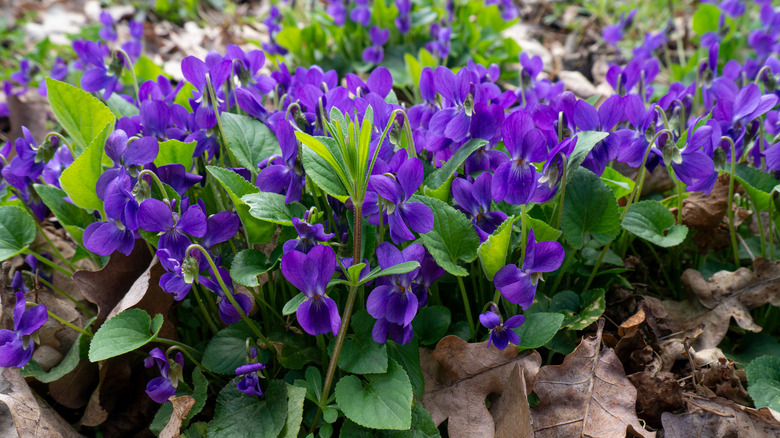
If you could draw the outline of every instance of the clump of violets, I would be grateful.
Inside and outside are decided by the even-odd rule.
[[[519,335],[513,330],[521,325],[526,321],[524,315],[515,315],[503,322],[499,311],[495,304],[491,303],[489,309],[479,316],[480,323],[489,330],[488,348],[491,344],[500,350],[503,350],[511,343],[519,346],[521,342]]]
[[[13,315],[14,326],[13,330],[4,329],[0,331],[0,367],[23,367],[29,362],[33,354],[34,348],[33,336],[36,331],[41,328],[48,318],[47,308],[43,303],[26,310],[26,301],[24,293],[17,291]]]

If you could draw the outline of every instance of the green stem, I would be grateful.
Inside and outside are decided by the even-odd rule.
[[[157,342],[177,347],[186,354],[187,350],[188,351],[200,354],[196,349],[186,344],[173,340],[165,338],[154,338],[152,342]]]
[[[78,155],[74,149],[72,144],[68,142],[68,140],[62,135],[56,132],[51,132],[46,135],[44,142],[49,141],[49,138],[53,136],[58,137],[63,144],[69,149],[73,157]]]
[[[56,257],[64,263],[72,270],[75,272],[77,269],[59,250],[53,243],[49,237],[48,237],[40,223],[36,219],[35,222],[36,226],[40,232],[43,236],[49,246],[54,252]]]
[[[556,277],[551,288],[550,293],[554,294],[568,269],[571,263],[574,258],[574,254],[571,253],[566,255],[563,265],[559,273]]]
[[[475,324],[473,319],[466,289],[462,277],[458,276],[457,279],[461,293],[462,299],[464,306],[470,331],[470,337],[473,337],[476,332]]]
[[[161,196],[167,201],[167,192],[164,185],[156,174],[152,171],[148,169],[145,169],[138,173],[138,179],[141,180],[144,175],[150,175],[155,182],[157,186],[159,191],[161,192]]]
[[[327,405],[330,389],[334,379],[338,361],[347,333],[357,293],[358,288],[354,286],[350,287],[348,296],[344,311],[341,325],[335,341],[322,390],[318,408],[316,413],[310,430],[314,430],[318,424],[322,414],[322,408]],[[354,209],[353,254],[353,266],[362,262],[361,261],[362,217],[362,203],[354,202]]]
[[[87,309],[84,305],[74,298],[60,289],[56,287],[51,283],[39,276],[37,276],[36,280],[64,297],[74,303],[83,313],[89,317],[94,316],[92,312]]]
[[[271,344],[254,323],[247,315],[235,299],[233,295],[227,287],[212,258],[208,252],[201,246],[197,244],[192,244],[186,249],[185,254],[189,254],[191,250],[197,249],[203,254],[226,297],[234,307],[242,318],[247,324],[252,331],[261,341],[265,346],[270,347]]]
[[[130,64],[127,68],[131,75],[133,81],[132,85],[133,85],[136,97],[136,101],[140,104],[140,95],[138,83],[137,78],[135,74],[134,69],[130,62],[130,58],[127,54],[123,49],[114,49],[114,54],[120,53],[124,57],[123,65],[125,61]]]
[[[583,286],[583,291],[588,291],[591,284],[594,279],[603,260],[610,247],[612,242],[608,242],[610,243],[606,244],[600,253],[598,258],[591,273],[588,278],[584,287]]]
[[[738,246],[736,236],[736,231],[734,225],[733,198],[734,192],[734,179],[736,162],[735,153],[735,148],[733,140],[730,137],[724,136],[720,140],[726,140],[730,143],[731,159],[731,167],[729,176],[728,199],[727,212],[729,223],[729,230],[734,260],[736,266],[740,266],[738,251]]]
[[[561,182],[561,191],[557,208],[558,209],[553,228],[558,229],[560,225],[562,216],[562,212],[564,207],[564,203],[565,195],[567,184],[567,176],[568,158],[564,156],[563,159],[563,171]]]
[[[72,277],[73,273],[59,265],[58,265],[46,258],[40,255],[28,248],[25,252],[33,256],[40,261],[46,265],[50,267],[59,271],[68,277]]]
[[[761,213],[756,203],[753,198],[750,198],[752,205],[753,203],[753,208],[755,212],[758,225],[761,243],[761,253],[762,257],[766,258],[766,237],[764,232],[763,221],[761,217]]]
[[[198,291],[198,288],[192,288],[194,295],[196,301],[209,327],[215,335],[218,331],[218,329],[211,317],[203,302],[201,297]]]
[[[60,323],[86,336],[91,337],[94,335],[85,330],[65,320],[52,312],[48,310],[48,305],[47,310],[48,315]],[[27,303],[30,304],[37,304],[35,303]]]

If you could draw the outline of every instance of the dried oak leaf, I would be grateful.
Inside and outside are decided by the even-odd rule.
[[[673,374],[665,372],[655,374],[648,371],[644,371],[626,376],[637,390],[637,413],[640,418],[644,420],[652,427],[658,429],[662,426],[661,416],[664,412],[677,411],[683,408],[684,404],[682,398],[682,389]]]
[[[187,396],[178,397],[172,396],[170,400],[173,406],[173,411],[169,421],[160,433],[159,438],[179,438],[181,426],[183,421],[187,416],[194,405],[195,405],[196,401],[193,397]]]
[[[753,320],[749,312],[754,308],[770,303],[775,306],[780,306],[780,261],[771,262],[762,258],[755,258],[752,272],[749,268],[741,268],[734,272],[722,271],[713,275],[709,281],[705,280],[699,271],[688,269],[682,275],[682,283],[694,295],[684,302],[670,301],[663,301],[650,297],[645,297],[645,302],[653,317],[670,333],[679,333],[692,340],[692,347],[697,351],[715,347],[721,342],[728,330],[732,317],[742,329],[758,333],[762,329]]]
[[[778,413],[768,408],[764,408],[757,410],[745,407],[721,398],[706,398],[694,394],[686,393],[684,398],[688,408],[688,413],[676,415],[667,412],[662,415],[662,421],[666,438],[706,437],[773,438],[780,436],[780,422],[777,417]]]
[[[17,368],[2,368],[0,375],[0,402],[6,405],[10,412],[19,438],[49,437],[54,438],[71,438],[81,437],[56,411],[35,396],[29,387]]]
[[[537,375],[533,389],[541,401],[532,411],[533,425],[536,438],[585,436],[592,437],[608,437],[625,436],[629,432],[644,437],[655,437],[655,432],[647,432],[639,422],[636,412],[637,391],[626,376],[621,363],[611,348],[601,349],[601,343],[604,319],[599,324],[596,336],[592,338],[584,338],[578,347],[566,357],[562,365],[542,367]]]
[[[128,257],[117,251],[111,255],[108,263],[100,271],[78,271],[73,275],[73,279],[84,297],[89,301],[98,306],[98,324],[102,323],[130,289],[138,277],[142,275],[148,268],[153,258],[146,246],[138,244]]]
[[[517,395],[518,366],[522,371],[527,392],[532,390],[534,377],[541,363],[541,356],[535,351],[518,354],[516,349],[497,350],[493,347],[487,347],[487,342],[469,343],[455,336],[447,336],[441,340],[433,351],[421,349],[421,364],[425,381],[425,391],[422,404],[431,414],[434,422],[437,426],[449,418],[448,429],[450,437],[495,437],[500,429],[501,433],[510,426],[497,423],[484,402],[489,394],[500,394],[493,402],[493,413],[510,411],[519,417],[524,412],[523,399]],[[529,424],[530,416],[513,420]],[[508,400],[503,394],[508,391]]]

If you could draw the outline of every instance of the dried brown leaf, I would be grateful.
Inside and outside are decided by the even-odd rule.
[[[490,409],[490,414],[495,420],[495,434],[496,438],[533,438],[533,428],[531,422],[530,407],[528,402],[526,386],[522,368],[516,364],[509,376],[508,382],[502,395],[496,399]]]
[[[626,377],[623,366],[611,348],[601,349],[601,341],[604,322],[602,318],[595,337],[583,339],[579,346],[565,358],[562,365],[542,367],[536,377],[535,385],[533,389],[540,399],[540,404],[532,409],[533,424],[536,438],[549,437],[572,437],[576,436],[605,437],[625,436],[629,432],[644,437],[655,437],[655,432],[647,432],[638,421],[635,408],[637,391]]]
[[[748,408],[722,398],[707,398],[692,394],[686,393],[684,399],[689,408],[687,413],[676,415],[669,413],[663,413],[662,420],[666,438],[713,437],[777,438],[780,434],[780,423],[770,408],[764,408],[757,410]]]
[[[645,314],[644,309],[640,308],[637,313],[632,316],[622,323],[618,328],[618,335],[622,337],[630,335],[637,331],[639,326],[644,322],[645,318]]]
[[[652,427],[658,429],[662,426],[661,416],[664,412],[677,411],[684,407],[682,396],[682,389],[672,373],[661,373],[655,374],[645,371],[629,375],[627,377],[637,390],[637,413],[640,418],[644,420]]]
[[[0,375],[0,401],[7,406],[12,416],[17,433],[20,438],[35,438],[42,437],[61,438],[82,437],[57,412],[34,395],[17,368],[2,368]]]
[[[485,403],[486,397],[491,394],[501,395],[494,402],[500,406],[506,404],[502,409],[510,409],[517,411],[517,403],[511,400],[499,401],[507,389],[518,383],[511,383],[519,377],[514,371],[518,365],[522,370],[527,391],[532,390],[534,377],[541,363],[541,356],[535,351],[518,354],[516,349],[497,350],[493,347],[488,348],[486,342],[476,343],[469,343],[455,336],[447,336],[441,340],[433,351],[421,348],[421,363],[425,380],[425,393],[421,404],[431,413],[434,422],[437,426],[449,418],[448,430],[450,437],[495,437],[497,426]],[[521,419],[521,421],[530,422],[530,418]],[[517,395],[510,394],[511,399]]]
[[[183,421],[187,416],[194,405],[196,401],[193,397],[187,396],[178,397],[172,396],[170,400],[173,406],[173,410],[170,419],[159,435],[159,438],[179,438],[181,426]]]
[[[780,306],[780,261],[771,262],[762,258],[755,258],[753,269],[741,268],[734,272],[722,271],[713,275],[709,281],[705,280],[699,271],[688,269],[682,274],[682,283],[694,294],[686,302],[663,301],[650,297],[645,297],[646,308],[662,327],[670,333],[678,333],[680,339],[687,338],[692,340],[691,346],[697,351],[715,347],[720,343],[727,333],[732,317],[742,329],[758,333],[762,329],[753,320],[750,314],[751,309],[770,303],[775,306]]]

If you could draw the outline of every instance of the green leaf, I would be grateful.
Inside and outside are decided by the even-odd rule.
[[[65,192],[53,186],[41,184],[34,184],[33,186],[36,192],[47,207],[52,211],[58,222],[64,226],[76,242],[81,243],[84,230],[87,226],[95,220],[94,216],[82,209],[63,199],[68,196]]]
[[[355,333],[354,335],[348,335],[344,342],[343,347],[338,363],[339,368],[345,371],[356,374],[379,373],[383,373],[387,372],[388,366],[388,357],[386,345],[375,342],[372,337],[372,329],[374,324],[374,320],[366,311],[361,311],[354,314],[350,325]]]
[[[720,25],[718,25],[721,13],[717,6],[709,4],[700,4],[697,9],[692,18],[692,29],[700,36],[708,32],[717,30]]]
[[[434,225],[432,231],[421,236],[422,242],[440,266],[448,272],[457,276],[467,276],[470,271],[458,265],[458,259],[469,263],[476,258],[476,252],[479,245],[479,238],[472,224],[464,214],[443,202],[433,198],[416,195],[410,199],[414,202],[422,202],[430,208],[434,216]]]
[[[385,438],[435,438],[441,436],[438,429],[433,421],[431,414],[418,402],[415,402],[412,408],[412,425],[408,430],[400,431],[379,431],[377,436]]]
[[[260,285],[258,276],[272,269],[276,263],[269,263],[264,253],[254,249],[247,249],[238,253],[233,260],[230,270],[230,274],[233,281],[248,287],[256,287]]]
[[[333,171],[330,164],[322,157],[309,147],[302,148],[303,157],[302,160],[307,177],[311,177],[312,181],[321,189],[326,193],[343,202],[349,197],[346,190],[340,180],[333,177]]]
[[[36,228],[34,220],[26,210],[16,206],[4,206],[0,208],[0,261],[8,259],[25,251],[34,240],[36,235]]]
[[[409,53],[405,53],[404,56],[407,72],[409,76],[413,81],[416,88],[419,88],[419,83],[422,70],[419,63],[415,57]]]
[[[165,75],[163,69],[153,61],[145,55],[141,55],[134,65],[134,72],[138,81],[139,85],[150,80],[157,80],[158,76]]]
[[[287,394],[287,411],[285,424],[279,435],[280,437],[289,438],[296,438],[300,429],[303,417],[303,409],[306,392],[305,388],[295,386],[287,384],[286,386]]]
[[[607,137],[608,133],[597,131],[586,131],[576,134],[577,141],[574,149],[568,158],[567,167],[567,183],[573,177],[575,172],[596,144]],[[568,191],[565,195],[568,196]]]
[[[377,278],[384,276],[391,275],[395,275],[407,273],[416,269],[421,265],[415,261],[408,261],[410,262],[405,262],[395,265],[383,270],[378,267],[373,270],[364,278],[360,281],[360,285]]]
[[[660,203],[656,201],[647,200],[632,204],[629,208],[622,222],[623,228],[652,243],[658,246],[665,247],[675,246],[683,242],[687,234],[688,228],[684,225],[676,225],[674,216],[667,208]]]
[[[102,173],[102,160],[105,142],[112,128],[112,124],[106,124],[103,129],[93,138],[84,152],[76,158],[74,162],[63,171],[60,180],[61,187],[68,195],[75,205],[90,210],[97,210],[102,212],[104,202],[96,195],[96,186],[98,179]]]
[[[619,199],[629,194],[633,191],[635,184],[633,180],[623,175],[613,168],[607,167],[600,178],[613,192],[616,198]]]
[[[243,196],[241,200],[249,206],[249,213],[254,217],[261,220],[287,226],[292,226],[291,218],[296,217],[300,218],[304,216],[306,209],[300,202],[292,202],[285,205],[285,196],[277,193],[261,192],[256,193]]]
[[[756,209],[763,211],[768,210],[770,206],[770,194],[778,182],[771,174],[765,173],[755,168],[747,166],[743,164],[737,164],[735,168],[735,178],[745,189],[750,197],[751,201],[755,204]]]
[[[620,231],[620,220],[617,203],[614,194],[595,174],[584,168],[578,168],[567,185],[561,223],[564,236],[569,244],[576,249],[581,249],[585,242],[586,235],[590,234],[599,242],[603,244],[608,243],[616,237]]]
[[[208,171],[219,183],[227,193],[235,207],[241,221],[248,236],[249,241],[254,244],[261,244],[268,243],[275,233],[276,225],[271,223],[254,218],[249,212],[249,206],[241,200],[241,197],[250,194],[259,192],[259,189],[241,176],[231,170],[214,166],[205,166]]]
[[[191,170],[193,163],[193,154],[197,143],[194,141],[187,143],[178,140],[172,139],[159,143],[159,150],[158,155],[154,161],[154,165],[158,167],[169,164],[179,164],[183,165],[186,171]]]
[[[276,41],[283,47],[295,53],[299,53],[301,49],[302,45],[301,32],[298,28],[294,27],[285,26],[276,36]]]
[[[97,362],[135,350],[154,340],[162,327],[163,317],[160,313],[152,319],[146,311],[134,308],[126,310],[107,320],[97,331],[91,341],[89,351],[89,361]]]
[[[534,232],[534,237],[537,242],[548,241],[557,241],[561,234],[561,231],[552,227],[548,224],[542,220],[529,217],[526,217],[526,222]]]
[[[419,310],[418,314],[412,322],[415,335],[418,337],[420,343],[424,345],[429,345],[437,343],[446,334],[451,322],[451,312],[448,308],[438,305],[433,306],[426,306]]]
[[[389,360],[387,373],[381,374],[369,374],[365,376],[368,382],[364,384],[357,376],[351,375],[345,376],[340,379],[335,388],[336,401],[339,407],[349,419],[362,426],[374,429],[387,429],[402,430],[411,428],[412,388],[408,377],[405,372],[397,362]]]
[[[483,242],[479,246],[477,250],[478,256],[485,274],[488,280],[492,281],[494,276],[506,263],[506,259],[507,251],[511,242],[512,228],[514,221],[514,217],[510,216]]]
[[[598,320],[604,312],[605,308],[605,290],[598,288],[583,293],[578,298],[577,309],[577,313],[572,316],[564,318],[564,326],[572,330],[581,330],[585,328]],[[551,306],[550,310],[559,311],[559,309]],[[555,302],[555,296],[552,301]]]
[[[768,407],[775,410],[780,410],[780,358],[773,356],[762,356],[750,362],[746,368],[747,376],[749,385],[747,389],[757,408]]]
[[[221,390],[218,397],[213,420],[209,423],[208,434],[210,438],[226,437],[235,438],[276,438],[285,426],[287,415],[287,394],[285,383],[279,380],[270,381],[263,398],[248,396],[237,389],[237,384],[241,377],[236,377]]]
[[[186,421],[190,420],[201,411],[207,402],[208,394],[208,381],[200,369],[196,367],[192,374],[194,389],[192,396],[196,401],[187,416]]]
[[[281,154],[281,150],[275,135],[267,126],[253,117],[227,113],[222,114],[221,120],[229,148],[239,164],[252,172],[253,176],[258,174],[258,163],[274,154]]]
[[[114,93],[105,102],[115,116],[119,118],[124,117],[130,117],[140,114],[139,108],[132,104],[121,98],[119,94]]]
[[[108,133],[112,132],[116,118],[109,108],[89,93],[75,86],[49,78],[46,78],[47,95],[52,111],[59,122],[74,141],[74,158],[77,158],[100,133],[107,128]],[[104,140],[99,146],[102,153]],[[93,177],[98,178],[100,172]],[[85,177],[89,175],[84,173]]]
[[[301,292],[288,301],[284,306],[282,312],[284,316],[290,315],[296,312],[298,307],[306,300],[306,296]]]
[[[448,202],[450,198],[451,188],[454,177],[450,176],[440,187],[434,190],[429,188],[424,185],[421,187],[423,195],[431,197],[440,200],[444,202]]]
[[[393,341],[387,341],[387,345],[389,357],[400,364],[409,377],[412,387],[414,396],[419,399],[423,398],[425,387],[425,383],[420,361],[419,344],[415,336],[411,341],[405,344],[401,345]]]
[[[433,190],[437,189],[443,185],[465,161],[471,154],[481,147],[488,143],[486,140],[476,138],[470,140],[464,144],[438,169],[429,175],[425,180],[423,184],[428,188]]]
[[[518,346],[520,351],[528,349],[540,348],[549,342],[559,330],[564,319],[564,315],[557,313],[547,313],[541,312],[527,315],[524,323],[519,327],[513,329],[520,337],[522,343]]]
[[[204,352],[202,363],[205,368],[212,372],[220,374],[234,375],[237,367],[245,363],[246,355],[246,338],[254,338],[254,335],[243,320],[238,323],[227,327],[219,331],[209,342]]]

